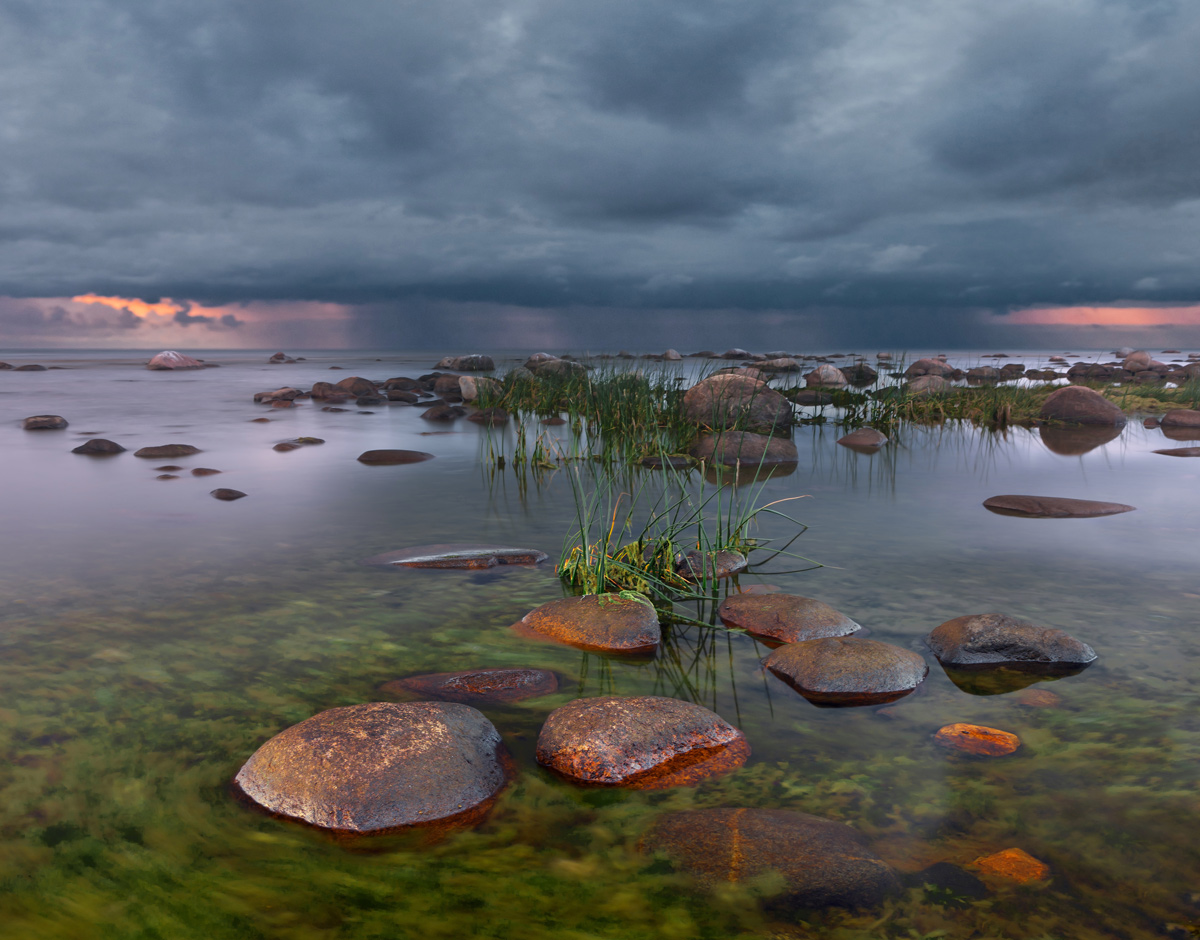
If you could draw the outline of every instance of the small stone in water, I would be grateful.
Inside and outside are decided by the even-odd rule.
[[[1014,847],[989,856],[981,857],[975,860],[975,864],[982,872],[1022,883],[1045,879],[1049,874],[1049,866],[1019,848]]]
[[[997,729],[965,723],[954,723],[941,728],[934,736],[935,742],[942,746],[981,756],[1004,756],[1014,753],[1020,746],[1020,741],[1017,735]]]
[[[220,474],[222,471],[210,468],[194,468],[191,472],[192,475],[198,477]]]
[[[219,488],[210,492],[210,495],[219,500],[228,501],[233,501],[245,497],[247,494],[238,490],[226,488]]]
[[[159,471],[167,473],[176,472],[184,469],[183,467],[174,465],[164,465],[154,468]]]
[[[157,476],[156,479],[159,480],[173,480],[180,478],[174,474],[165,473]]]

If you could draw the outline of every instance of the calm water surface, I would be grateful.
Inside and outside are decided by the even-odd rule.
[[[1034,430],[992,436],[973,429],[908,429],[876,456],[840,449],[833,426],[797,428],[800,468],[741,498],[803,497],[790,510],[809,527],[792,547],[825,566],[802,572],[776,559],[740,579],[826,600],[885,640],[925,653],[932,671],[921,690],[887,708],[818,709],[760,669],[763,646],[725,629],[674,628],[653,662],[629,663],[520,639],[508,625],[562,592],[551,569],[472,573],[379,570],[358,563],[368,555],[424,543],[474,540],[538,547],[556,556],[572,524],[572,489],[564,470],[526,483],[486,468],[487,433],[468,421],[431,429],[413,407],[379,406],[370,414],[268,409],[251,402],[253,392],[358,374],[375,379],[429,372],[437,356],[313,353],[311,362],[269,367],[261,354],[211,353],[222,368],[179,374],[146,372],[138,356],[44,354],[0,357],[66,367],[42,373],[0,372],[3,547],[0,554],[0,936],[49,938],[690,937],[1185,937],[1200,920],[1198,638],[1200,599],[1200,462],[1152,454],[1170,443],[1133,420],[1118,438],[1081,455],[1056,454]],[[229,797],[228,780],[267,737],[325,708],[379,699],[378,685],[400,675],[498,665],[549,667],[566,678],[558,695],[487,710],[522,769],[484,826],[434,844],[399,837],[349,848],[311,830],[261,816]],[[906,891],[877,912],[790,912],[771,904],[769,883],[699,895],[668,865],[637,853],[638,839],[662,812],[713,806],[787,807],[853,824],[906,879]],[[532,754],[545,714],[581,694],[673,694],[706,705],[746,731],[755,753],[743,770],[693,789],[650,792],[578,790],[537,769]],[[1037,685],[1057,698],[1045,706],[1026,694],[956,686],[924,649],[922,636],[950,617],[995,610],[1068,631],[1096,647],[1100,661],[1079,675]],[[992,884],[985,899],[927,887],[914,874],[942,860],[970,869],[973,859],[1016,845],[1050,864],[1052,880],[1028,887]],[[979,503],[1000,492],[1072,496],[1132,503],[1139,511],[1102,519],[1030,520],[989,514]],[[1015,756],[993,761],[956,757],[932,745],[931,734],[949,721],[973,721],[1017,733],[1025,744]],[[437,459],[406,467],[364,467],[353,458],[380,446],[426,450]],[[174,442],[196,444],[201,455],[162,461],[133,458],[136,447]],[[87,437],[109,437],[130,449],[114,459],[81,458],[69,450]],[[19,419],[49,412],[68,418],[65,432],[23,432]],[[306,434],[326,444],[279,454],[271,445]],[[244,490],[249,498],[226,504],[207,495],[216,485]],[[794,530],[778,520],[756,534],[787,539]],[[165,463],[186,467],[179,480],[156,480]],[[187,469],[219,468],[221,476],[192,478]],[[511,448],[511,429],[491,439]]]

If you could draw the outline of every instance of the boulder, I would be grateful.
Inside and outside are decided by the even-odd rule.
[[[829,392],[816,389],[801,389],[792,393],[788,396],[795,404],[803,406],[821,406],[831,404],[833,400],[833,396]]]
[[[878,379],[878,372],[864,361],[859,361],[849,366],[843,367],[841,371],[849,383],[856,386],[864,386],[872,384]]]
[[[1131,353],[1124,357],[1122,364],[1122,368],[1132,373],[1136,373],[1149,370],[1154,360],[1149,353],[1143,350],[1139,350]]]
[[[1045,879],[1050,875],[1050,867],[1016,846],[988,856],[976,858],[974,864],[978,870],[987,875],[1022,884]]]
[[[11,370],[14,368],[10,363],[4,362],[0,362],[0,371]]]
[[[523,548],[483,545],[475,543],[449,543],[413,547],[373,556],[364,560],[363,564],[415,568],[462,569],[483,569],[506,565],[535,566],[549,559],[542,551]]]
[[[1060,497],[1021,495],[1010,494],[991,497],[983,502],[984,507],[998,514],[1045,518],[1075,518],[1105,516],[1132,511],[1136,508],[1130,505],[1108,502]]]
[[[875,640],[853,637],[827,637],[788,644],[773,651],[764,662],[766,668],[812,702],[822,705],[863,705],[890,702],[911,693],[925,678],[929,670],[922,657],[911,651]]]
[[[780,358],[769,358],[756,363],[754,368],[761,372],[771,373],[792,372],[799,371],[800,367],[795,359],[788,357],[782,357]]]
[[[831,364],[822,364],[805,376],[806,385],[811,388],[837,388],[847,384],[847,379],[841,370]]]
[[[175,351],[163,351],[152,357],[147,364],[146,368],[150,370],[183,370],[204,368],[204,363],[198,360]]]
[[[1097,655],[1091,647],[1061,630],[1043,627],[998,613],[957,617],[943,623],[928,634],[925,642],[941,663],[955,665],[1014,663],[1064,664],[1080,665],[1093,662]]]
[[[578,698],[550,713],[539,734],[536,753],[538,763],[580,784],[650,789],[696,784],[708,777],[734,770],[744,764],[751,751],[743,733],[713,712],[697,704],[660,696]]]
[[[483,377],[462,376],[458,378],[459,394],[463,401],[473,402],[479,399],[482,393],[496,398],[502,393],[503,389],[501,383],[494,379]]]
[[[563,598],[539,606],[513,625],[514,630],[524,635],[544,638],[585,650],[634,654],[649,653],[656,649],[661,640],[661,632],[656,611],[647,599],[635,599],[627,594],[607,593]]]
[[[353,376],[342,379],[331,387],[334,394],[341,393],[354,398],[367,396],[378,397],[378,388],[370,381],[362,377]]]
[[[472,354],[463,356],[449,356],[442,359],[435,365],[434,369],[449,369],[457,371],[489,371],[494,370],[495,366],[494,360],[490,356],[478,354]]]
[[[422,412],[420,416],[423,420],[439,422],[451,422],[466,415],[466,409],[459,405],[449,404],[439,404],[431,407]]]
[[[722,550],[706,553],[693,550],[686,553],[677,560],[676,572],[690,581],[721,579],[733,576],[745,570],[748,566],[747,560],[742,553],[730,550]]]
[[[23,430],[60,430],[68,427],[68,423],[66,419],[61,416],[55,415],[39,415],[25,418],[23,424]]]
[[[968,381],[981,382],[995,382],[1000,380],[1002,374],[995,367],[989,366],[979,366],[967,370],[966,377]]]
[[[1087,425],[1124,425],[1126,418],[1119,407],[1094,390],[1080,386],[1067,386],[1050,393],[1043,405],[1039,415],[1042,420]]]
[[[291,401],[299,397],[303,394],[300,390],[290,387],[283,387],[272,391],[256,393],[253,397],[253,401],[261,403],[271,403],[275,401]]]
[[[575,375],[581,375],[587,373],[587,367],[581,363],[566,359],[554,359],[544,361],[531,368],[535,375],[539,377],[555,376],[564,377]]]
[[[1078,456],[1089,452],[1120,437],[1123,430],[1123,426],[1087,425],[1045,425],[1038,429],[1039,436],[1047,449],[1054,453],[1065,456]]]
[[[453,402],[462,400],[462,395],[460,383],[463,377],[456,375],[446,374],[438,376],[433,382],[433,393],[446,401]]]
[[[190,473],[195,477],[202,477],[220,474],[222,471],[216,469],[199,467],[201,468],[193,468]]]
[[[268,359],[268,363],[277,364],[288,362],[293,362],[296,361],[281,351],[274,354]]]
[[[782,593],[764,594],[743,594],[729,595],[718,609],[718,615],[725,625],[743,629],[752,635],[781,643],[791,643],[820,638],[850,635],[861,629],[860,625],[839,611],[820,601],[810,598]]]
[[[397,389],[389,389],[386,393],[386,397],[389,402],[399,402],[407,404],[417,404],[420,400],[419,395],[415,392]]]
[[[708,808],[661,815],[639,845],[644,853],[663,853],[706,888],[718,889],[727,884],[753,882],[782,883],[778,900],[803,908],[843,907],[856,908],[876,906],[901,887],[892,869],[868,849],[862,835],[843,823],[785,809],[757,808]]]
[[[955,723],[943,727],[935,733],[934,740],[938,745],[978,756],[996,757],[1009,755],[1019,749],[1021,743],[1017,735],[998,729],[965,723]]]
[[[494,726],[479,711],[464,704],[431,702],[401,703],[378,702],[328,709],[277,734],[261,746],[240,769],[233,782],[243,794],[267,811],[326,829],[352,833],[371,833],[408,827],[471,822],[481,819],[510,777],[511,761]]]
[[[921,396],[945,393],[952,388],[951,383],[941,376],[929,374],[920,376],[916,378],[908,384],[908,393],[913,396]]]
[[[927,375],[934,376],[944,376],[953,370],[943,360],[931,358],[923,358],[917,360],[908,366],[904,374],[906,378],[914,378]]]
[[[388,400],[384,395],[365,395],[356,399],[355,404],[360,408],[365,408],[385,404]],[[276,406],[283,403],[275,403]]]
[[[1162,417],[1160,423],[1162,427],[1200,428],[1200,410],[1186,409],[1175,409],[1166,412]]]
[[[432,454],[408,450],[396,449],[379,449],[364,452],[356,459],[360,462],[369,465],[385,465],[389,466],[416,463],[435,458]]]
[[[484,668],[475,670],[421,675],[394,680],[383,684],[380,690],[395,694],[462,703],[469,705],[512,703],[557,692],[559,685],[558,675],[548,670],[524,668]]]
[[[321,381],[313,384],[310,393],[311,398],[321,400],[331,398],[344,399],[350,397],[336,389],[332,383]]]
[[[730,360],[747,360],[751,355],[744,349],[736,347],[732,347],[715,358],[720,358]]]
[[[726,431],[719,434],[702,436],[689,452],[692,457],[712,463],[730,466],[738,464],[753,466],[787,464],[795,465],[798,461],[797,448],[791,440],[748,432]]]
[[[200,449],[192,445],[180,444],[168,444],[166,445],[144,447],[134,452],[134,456],[138,457],[156,459],[184,457],[200,453]]]
[[[506,424],[510,417],[508,411],[500,407],[491,407],[476,410],[467,416],[467,420],[474,423],[490,427]]]
[[[738,429],[764,433],[786,430],[793,422],[792,405],[780,394],[761,381],[746,375],[726,374],[712,376],[696,384],[684,395],[683,406],[686,417],[691,422],[717,430]]]
[[[217,488],[209,493],[214,498],[223,501],[234,501],[247,496],[244,492],[228,488]]]
[[[668,348],[661,356],[662,360],[667,361],[681,361],[683,357],[681,355],[678,351],[672,348]]]
[[[837,444],[853,449],[871,451],[876,450],[890,440],[883,434],[874,428],[862,427],[838,439]]]
[[[112,441],[104,439],[91,439],[73,449],[71,453],[98,456],[108,456],[126,452],[124,447]]]

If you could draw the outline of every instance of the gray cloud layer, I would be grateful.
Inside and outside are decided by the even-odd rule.
[[[612,0],[590,5],[566,0],[152,0],[6,0],[0,14],[0,295],[61,296],[87,291],[218,303],[246,299],[316,299],[414,310],[413,304],[484,302],[571,310],[859,310],[882,320],[1040,303],[1197,302],[1200,286],[1200,7],[1189,0],[1085,0],[966,5],[956,0]]]

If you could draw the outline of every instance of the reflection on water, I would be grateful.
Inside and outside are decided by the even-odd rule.
[[[427,437],[417,408],[381,408],[373,415],[255,407],[252,392],[326,377],[329,363],[375,378],[427,372],[432,359],[271,365],[248,361],[186,377],[111,364],[50,373],[0,374],[8,419],[0,432],[6,470],[0,647],[0,832],[1,936],[19,937],[704,937],[821,936],[1149,937],[1200,921],[1195,890],[1200,868],[1192,837],[1200,737],[1194,675],[1200,658],[1194,557],[1200,529],[1193,464],[1154,456],[1163,436],[1132,422],[1115,438],[1064,456],[1037,432],[904,428],[875,455],[838,448],[833,426],[796,429],[797,471],[761,480],[760,502],[805,495],[790,511],[809,526],[792,548],[825,566],[799,572],[787,557],[762,562],[720,591],[767,585],[830,602],[884,640],[925,655],[932,673],[915,693],[885,707],[819,709],[761,667],[768,648],[719,624],[670,626],[654,659],[632,662],[521,639],[509,625],[562,590],[548,569],[459,572],[374,570],[358,559],[423,543],[477,541],[525,545],[556,555],[574,520],[571,488],[562,470],[522,487],[513,473],[481,471],[482,430]],[[354,852],[303,828],[253,814],[231,799],[226,785],[241,763],[271,734],[324,708],[378,699],[382,684],[402,676],[488,666],[550,668],[566,679],[556,694],[488,709],[522,771],[484,826],[429,847],[396,839]],[[850,822],[905,878],[906,890],[880,912],[795,912],[770,907],[770,883],[693,896],[683,875],[637,851],[638,841],[660,813],[716,806],[784,807]],[[533,748],[544,716],[578,695],[665,694],[701,703],[745,730],[754,752],[744,769],[698,787],[656,792],[580,791],[537,769]],[[950,617],[995,610],[1068,631],[1098,650],[1096,665],[1067,677],[940,670],[922,638]],[[101,462],[70,454],[80,430],[136,446],[181,440],[203,451],[177,463],[223,470],[218,483],[250,494],[233,505],[210,499],[211,479],[154,480],[156,465],[125,454]],[[973,859],[1015,845],[1051,865],[1052,881],[1022,888],[985,879],[987,897],[926,885],[922,871],[973,871]],[[1001,492],[1130,502],[1138,512],[1098,519],[1034,520],[990,515],[979,504]],[[1017,733],[1022,749],[1002,760],[956,756],[933,745],[933,732],[959,720]],[[364,467],[356,455],[380,446],[430,450],[437,459],[404,467]],[[68,417],[67,432],[21,432],[17,419],[47,412]],[[783,518],[762,517],[755,535],[783,542],[795,534]],[[278,454],[272,444],[303,435],[324,438],[326,445]],[[631,489],[647,478],[634,469],[620,480]],[[712,603],[690,614],[712,623]]]

